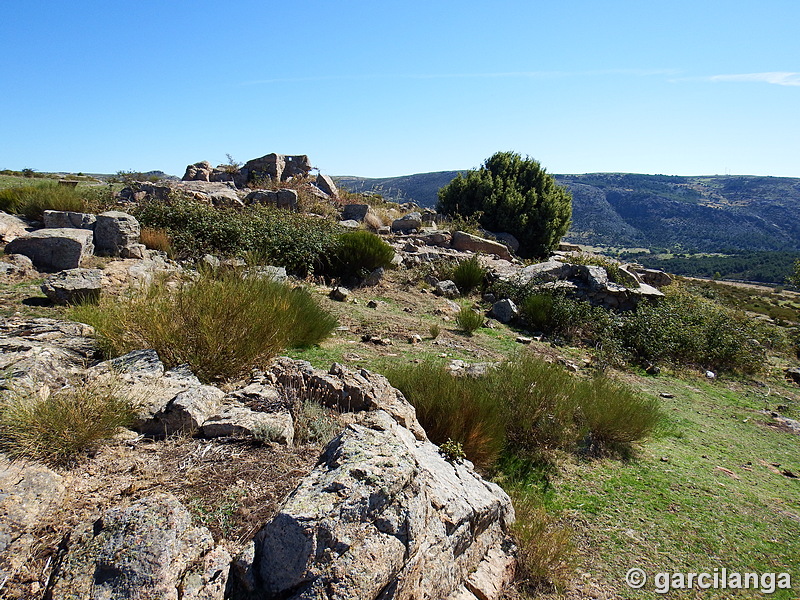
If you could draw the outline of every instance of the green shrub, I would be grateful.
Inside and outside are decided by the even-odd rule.
[[[445,444],[449,440],[460,444],[467,458],[480,468],[488,468],[495,463],[505,442],[505,423],[498,403],[492,396],[483,378],[455,377],[440,365],[430,362],[417,364],[391,367],[386,373],[393,386],[401,390],[408,400],[415,406],[417,417],[431,440],[438,445]]]
[[[0,210],[14,214],[22,214],[30,219],[42,221],[44,210],[52,210],[82,212],[86,209],[86,202],[82,190],[68,186],[63,186],[51,181],[43,181],[36,184],[8,188],[0,191]]]
[[[333,274],[348,277],[364,277],[374,270],[381,267],[386,268],[390,266],[395,253],[393,248],[387,243],[376,235],[364,230],[345,232],[337,238],[331,261],[331,270]]]
[[[135,414],[134,408],[129,400],[125,398],[111,385],[82,385],[66,388],[47,396],[13,389],[5,392],[0,402],[0,449],[11,457],[30,458],[53,464],[61,464],[68,461],[81,452],[92,449],[102,441],[114,435],[119,427],[127,426],[133,421]]]
[[[601,376],[591,380],[578,381],[575,390],[575,402],[579,408],[583,426],[586,430],[585,444],[590,452],[607,449],[624,451],[630,443],[648,436],[654,429],[662,417],[656,400],[644,397],[616,381]]]
[[[485,469],[494,465],[503,449],[506,453],[547,465],[557,450],[575,451],[590,445],[594,452],[611,450],[624,453],[633,442],[647,436],[660,420],[660,414],[656,402],[637,394],[625,386],[604,378],[585,380],[572,376],[559,366],[549,364],[529,353],[521,353],[480,377],[455,377],[442,367],[429,363],[391,368],[386,375],[416,408],[418,418],[433,442],[442,444],[449,440],[460,443],[468,459]]]
[[[613,318],[609,312],[601,307],[592,306],[589,302],[569,298],[564,293],[549,291],[544,291],[527,295],[521,302],[521,314],[532,329],[571,340],[583,338],[596,339],[602,336],[611,325]]]
[[[94,325],[106,354],[116,356],[139,348],[154,348],[165,363],[172,366],[187,363],[200,379],[206,381],[232,378],[266,362],[286,347],[301,347],[318,343],[330,334],[336,326],[336,319],[320,308],[312,296],[304,290],[253,277],[244,277],[238,273],[230,271],[202,275],[195,281],[182,282],[172,287],[162,280],[143,292],[123,299],[102,298],[97,306],[83,305],[71,309],[71,319]]]
[[[634,312],[623,315],[612,333],[619,338],[622,346],[634,361],[645,363],[669,362],[674,364],[695,366],[708,369],[744,373],[754,373],[761,369],[765,360],[765,346],[768,338],[769,328],[758,324],[742,312],[727,308],[714,301],[696,295],[676,286],[666,289],[666,295],[657,305],[643,304]]]
[[[164,230],[169,234],[176,255],[181,258],[198,258],[208,253],[223,256],[243,256],[249,252],[257,252],[270,262],[302,277],[319,270],[327,264],[327,257],[331,256],[342,228],[330,221],[268,206],[253,205],[244,209],[218,208],[184,198],[176,198],[168,202],[151,201],[140,204],[134,213],[142,226]]]
[[[468,306],[463,306],[460,311],[456,314],[455,321],[459,329],[471,335],[474,331],[483,326],[485,319],[484,315]]]
[[[535,293],[526,297],[521,306],[521,313],[532,330],[544,332],[552,329],[553,313],[553,308],[555,301],[553,294],[549,293]]]
[[[453,270],[449,278],[454,282],[463,295],[467,295],[473,290],[482,288],[486,277],[486,270],[481,264],[476,254],[469,259],[461,261]]]

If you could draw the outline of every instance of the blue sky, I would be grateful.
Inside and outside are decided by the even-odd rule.
[[[800,177],[800,4],[797,0],[547,1],[421,1],[193,2],[3,1],[0,34],[0,169],[34,168],[42,171],[105,172],[158,169],[181,176],[187,164],[202,160],[223,163],[228,153],[241,162],[269,153],[306,154],[324,174],[379,177],[476,167],[496,151],[512,150],[539,160],[551,173],[626,172],[694,175],[731,173]]]

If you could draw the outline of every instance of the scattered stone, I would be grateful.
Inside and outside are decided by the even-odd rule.
[[[37,272],[30,258],[21,254],[5,254],[0,261],[0,275],[15,278],[22,278],[35,276]]]
[[[361,287],[372,287],[376,286],[383,280],[385,273],[385,269],[382,267],[378,267],[371,272],[364,280],[361,284]]]
[[[375,309],[378,308],[379,303],[375,300],[369,300],[366,306],[369,308]]]
[[[99,299],[102,287],[103,272],[99,269],[76,268],[62,271],[49,277],[41,286],[42,292],[55,304],[73,304],[81,302],[95,302]]]
[[[355,220],[343,220],[338,222],[340,226],[345,228],[355,230],[360,228],[360,223]]]
[[[523,336],[517,336],[515,340],[518,343],[527,345],[532,343],[535,340],[531,337]]]
[[[5,250],[6,254],[21,254],[29,257],[37,269],[52,270],[58,271],[80,267],[81,263],[94,253],[93,232],[88,230],[60,228],[38,230],[16,238],[6,245]]]
[[[439,281],[435,284],[434,293],[438,296],[442,296],[448,298],[454,298],[459,296],[460,292],[458,288],[455,283],[451,280],[445,280],[443,281]]]
[[[414,334],[409,337],[409,343],[414,344],[418,344],[422,342],[422,337],[418,334]]]
[[[340,286],[340,287],[333,288],[329,294],[330,298],[336,301],[345,302],[349,297],[351,293],[349,289]]]
[[[271,266],[255,266],[248,269],[244,272],[244,277],[254,277],[258,279],[264,279],[273,281],[277,283],[285,283],[288,279],[288,275],[286,269],[282,267]]]
[[[394,232],[399,232],[406,233],[420,230],[422,226],[421,214],[417,212],[412,212],[398,219],[394,220],[391,226],[391,230]]]
[[[716,374],[712,371],[708,370],[705,372],[705,376],[706,378],[711,380],[716,379]]]
[[[505,324],[515,320],[519,315],[519,310],[512,300],[508,299],[504,299],[493,304],[490,312],[490,316]]]
[[[669,399],[671,399],[675,397],[674,394],[669,393],[665,392],[663,392],[658,395],[662,398]]]

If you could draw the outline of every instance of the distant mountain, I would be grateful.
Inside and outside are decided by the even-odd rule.
[[[800,178],[742,176],[680,176],[598,173],[581,175],[555,175],[558,182],[569,189],[573,196],[573,224],[565,240],[589,245],[679,250],[685,252],[731,252],[747,250],[800,251]],[[435,207],[438,189],[454,178],[458,170],[379,179],[352,177],[336,177],[338,184],[351,191],[374,191],[393,201],[416,201],[420,206]]]

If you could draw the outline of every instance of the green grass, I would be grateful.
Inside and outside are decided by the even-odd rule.
[[[313,297],[303,289],[252,277],[247,278],[235,272],[222,272],[214,274],[205,274],[192,281],[185,281],[174,287],[164,281],[158,282],[143,292],[137,292],[124,299],[102,297],[98,305],[80,305],[70,310],[71,319],[94,325],[106,355],[117,356],[135,349],[154,348],[164,362],[171,366],[186,363],[201,380],[208,381],[233,378],[257,366],[262,366],[284,348],[314,345],[326,338],[336,326],[336,319],[321,308]]]
[[[628,589],[623,580],[628,567],[638,566],[650,574],[667,571],[706,571],[726,567],[729,571],[792,572],[796,592],[775,591],[774,598],[796,598],[800,559],[800,481],[785,477],[769,468],[773,462],[800,475],[800,437],[764,426],[770,418],[758,412],[764,408],[762,388],[743,386],[740,392],[702,381],[661,378],[642,380],[641,385],[654,395],[661,390],[669,390],[676,398],[661,400],[667,418],[656,436],[641,448],[635,460],[628,462],[608,460],[585,462],[576,457],[566,458],[544,497],[551,512],[583,525],[577,535],[581,545],[592,549],[582,557],[580,570],[609,585],[626,598],[656,598],[652,585],[639,592]],[[736,596],[729,592],[707,590],[701,598],[755,597],[751,592]],[[731,470],[735,478],[721,469]]]

